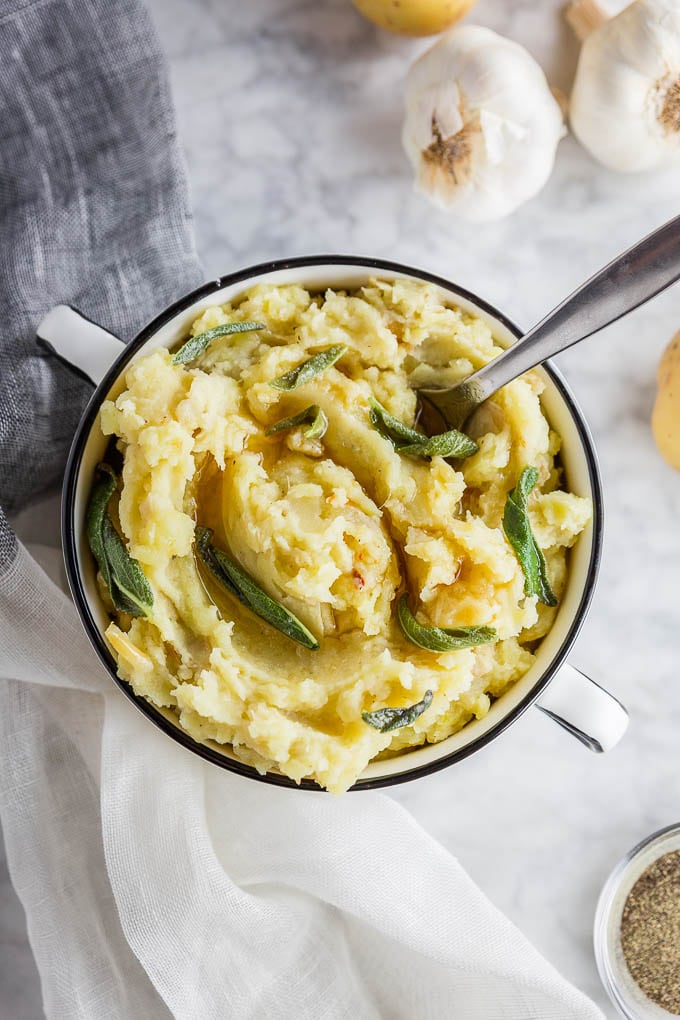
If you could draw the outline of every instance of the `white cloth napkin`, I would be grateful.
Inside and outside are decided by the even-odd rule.
[[[362,791],[340,797],[270,787],[225,773],[174,744],[130,705],[109,679],[90,648],[71,601],[22,546],[0,593],[0,806],[12,878],[27,913],[30,940],[40,972],[46,1016],[52,1020],[130,1020],[141,1018],[320,1020],[390,1018],[486,1020],[594,1020],[603,1015],[586,997],[568,984],[482,895],[456,861],[387,795]],[[34,550],[56,578],[61,568],[58,550]]]

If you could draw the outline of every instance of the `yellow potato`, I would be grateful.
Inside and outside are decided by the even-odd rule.
[[[361,13],[381,28],[400,34],[414,36],[427,36],[442,32],[465,16],[477,0],[352,0]]]
[[[659,365],[657,381],[658,391],[652,417],[652,429],[656,444],[662,456],[671,466],[680,472],[680,330],[673,338],[663,354]]]

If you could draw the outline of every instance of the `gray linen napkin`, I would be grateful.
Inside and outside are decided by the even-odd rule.
[[[93,386],[36,345],[36,326],[53,304],[70,303],[124,339],[130,339],[155,312],[200,281],[201,273],[195,253],[184,171],[178,150],[166,69],[149,15],[137,0],[0,0],[0,633],[0,656],[32,662],[30,651],[39,627],[24,634],[26,620],[47,611],[48,594],[28,584],[27,560],[6,518],[60,481],[73,432]],[[52,714],[68,695],[63,691],[3,678],[0,701],[5,756],[0,798],[9,862],[24,906],[40,972],[45,1011],[53,1018],[92,1017],[98,1002],[109,1020],[170,1015],[125,943],[100,850],[96,854],[87,840],[98,814],[99,791]],[[52,632],[64,627],[57,610],[40,632],[61,669],[75,668]],[[87,960],[74,957],[79,925],[73,916],[81,907],[100,936],[90,939]],[[97,733],[101,729],[91,695],[79,694],[78,715]],[[71,917],[71,929],[49,938],[55,908],[44,903],[51,898]],[[50,820],[43,844],[35,847],[27,813]],[[65,774],[77,776],[77,803],[64,802]],[[22,787],[32,789],[30,799],[16,795]]]
[[[70,303],[123,339],[130,339],[151,315],[200,282],[201,273],[194,246],[184,169],[178,149],[166,68],[150,18],[136,0],[3,0],[0,7],[0,582],[18,547],[5,517],[60,481],[72,435],[93,387],[36,346],[35,327],[53,304]]]

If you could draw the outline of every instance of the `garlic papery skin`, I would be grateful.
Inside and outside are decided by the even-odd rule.
[[[596,159],[611,169],[624,172],[638,172],[668,165],[680,159],[680,0],[636,0],[616,16],[601,23],[583,42],[570,103],[570,120],[574,134]]]
[[[519,45],[486,28],[465,25],[451,29],[415,62],[406,78],[406,110],[402,141],[415,170],[417,186],[435,203],[465,219],[479,222],[503,218],[537,193],[549,179],[558,143],[565,132],[561,110],[538,63]]]

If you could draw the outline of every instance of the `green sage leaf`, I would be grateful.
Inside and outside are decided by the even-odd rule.
[[[201,559],[210,570],[217,581],[241,602],[248,604],[232,581],[229,574],[223,571],[215,554],[216,550],[211,541],[213,530],[198,525],[195,530],[195,540],[198,553]]]
[[[369,418],[374,429],[393,444],[396,449],[408,445],[414,445],[422,442],[427,438],[421,433],[407,426],[389,413],[375,398],[370,398]]]
[[[108,590],[112,592],[111,574],[105,548],[103,533],[104,522],[109,502],[115,490],[117,482],[116,476],[112,468],[107,463],[100,463],[96,470],[99,477],[92,489],[86,512],[85,524],[88,543]]]
[[[278,390],[291,391],[303,385],[336,363],[346,352],[348,348],[344,345],[333,345],[303,362],[295,368],[271,381],[270,385]]]
[[[476,453],[479,448],[476,442],[460,431],[454,429],[425,439],[418,443],[410,444],[397,448],[400,454],[431,458],[435,456],[460,458],[464,458]]]
[[[377,400],[371,398],[369,416],[372,425],[385,439],[389,440],[399,454],[427,458],[436,456],[461,458],[469,456],[476,452],[479,448],[477,443],[459,430],[453,429],[435,436],[429,437],[409,427],[387,412]]]
[[[111,596],[115,606],[120,611],[128,612],[135,616],[148,616],[153,605],[153,593],[138,561],[129,554],[125,544],[115,528],[108,512],[103,521],[103,538],[112,580]]]
[[[227,335],[260,330],[266,328],[263,324],[255,322],[233,322],[214,327],[186,341],[175,354],[172,360],[172,364],[187,364],[194,360],[205,350],[214,339]]]
[[[503,528],[519,562],[525,577],[525,594],[536,596],[541,603],[553,607],[557,605],[558,601],[549,583],[545,558],[532,532],[528,510],[528,497],[538,479],[538,470],[534,467],[524,467],[515,488],[508,493],[503,518]]]
[[[308,439],[321,439],[328,429],[328,420],[326,414],[318,405],[314,404],[306,408],[297,415],[280,420],[266,430],[265,435],[269,436],[282,431],[286,431],[301,425],[306,424],[310,426],[304,431],[304,437]]]
[[[135,616],[147,616],[153,605],[153,595],[147,580],[137,560],[132,558],[114,526],[107,506],[117,486],[117,477],[110,465],[101,462],[97,469],[100,477],[93,488],[86,512],[86,534],[90,548],[94,556],[116,610]]]
[[[212,544],[212,530],[198,526],[196,530],[196,547],[201,558],[218,582],[258,616],[274,627],[286,636],[309,649],[315,650],[319,648],[319,643],[315,637],[298,618],[279,603],[269,597],[249,575],[223,552]]]
[[[363,712],[362,717],[365,722],[381,732],[390,732],[396,729],[412,724],[431,704],[433,697],[433,691],[427,690],[422,700],[411,706],[403,708],[385,708],[369,712]]]
[[[472,626],[453,628],[428,627],[420,624],[410,610],[408,604],[408,596],[403,594],[398,603],[397,612],[399,623],[404,634],[413,644],[430,651],[443,652],[468,648],[482,644],[496,641],[498,636],[495,628],[484,626]]]

